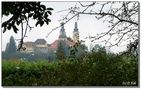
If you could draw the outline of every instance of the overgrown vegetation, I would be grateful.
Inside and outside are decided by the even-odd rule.
[[[93,51],[85,55],[83,59],[72,57],[71,57],[61,60],[54,61],[52,62],[45,60],[31,61],[33,62],[18,60],[3,60],[2,65],[2,85],[5,86],[138,86],[138,60],[131,54],[123,54],[123,55],[108,53],[104,50],[101,49],[97,51]]]

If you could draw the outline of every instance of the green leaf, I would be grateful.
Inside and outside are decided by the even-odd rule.
[[[47,8],[47,10],[55,10],[52,8]]]
[[[49,22],[51,22],[51,20],[47,18],[46,20]]]
[[[7,28],[8,28],[9,31],[11,28],[11,24],[9,24]]]
[[[52,14],[49,10],[48,12],[47,10],[48,14],[52,15]]]
[[[2,25],[2,27],[6,27],[8,23],[7,22],[3,22]]]
[[[20,24],[20,20],[16,22],[18,26]]]
[[[33,15],[33,13],[31,13],[27,16],[30,17],[34,16]]]
[[[40,22],[38,20],[35,25],[37,28],[37,26]]]
[[[4,26],[3,34],[4,32],[5,34],[6,29]]]
[[[49,24],[49,21],[46,19],[44,20],[47,25]]]
[[[38,17],[35,13],[33,16],[34,20],[35,19]]]
[[[44,5],[40,5],[41,9],[42,7],[44,11],[46,8]]]
[[[16,34],[18,30],[16,26],[13,26],[13,29]]]
[[[47,21],[45,21],[48,26],[49,22]]]
[[[43,26],[44,22],[45,21],[41,21],[40,24],[40,26]]]
[[[45,12],[44,17],[46,20],[48,16],[47,12]]]

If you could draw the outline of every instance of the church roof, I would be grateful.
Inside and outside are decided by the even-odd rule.
[[[58,42],[61,40],[55,40],[50,46],[50,48],[55,49],[58,47]],[[72,41],[67,39],[65,42],[70,46],[74,45],[74,42]]]
[[[75,43],[71,41],[67,40],[67,44],[70,46],[73,46]]]
[[[46,40],[44,39],[37,39],[35,42],[35,44],[46,44]]]
[[[23,44],[27,47],[33,47],[34,43],[33,45],[33,42],[26,42]]]
[[[50,48],[57,48],[58,42],[60,40],[55,40],[50,46]]]

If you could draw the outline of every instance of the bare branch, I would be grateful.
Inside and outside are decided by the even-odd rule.
[[[122,19],[115,15],[111,13],[103,13],[105,12],[101,13],[86,13],[78,12],[78,14],[82,14],[95,15],[102,15],[102,17],[107,16],[107,15],[112,16],[116,18],[121,22],[125,22],[134,24],[138,26],[139,24],[137,22],[129,21],[131,20],[126,20]],[[75,12],[77,12],[76,10]]]
[[[118,2],[112,2],[108,1],[110,2],[92,2],[91,4],[87,5],[85,5],[80,2],[79,3],[80,7],[78,8],[85,8],[85,9],[81,11],[77,9],[74,9],[74,7],[71,8],[65,18],[67,18],[67,21],[65,21],[65,24],[75,17],[83,15],[94,15],[98,20],[101,19],[104,21],[108,22],[111,25],[107,26],[110,28],[107,32],[103,32],[94,36],[90,36],[86,38],[93,39],[90,41],[95,42],[97,40],[101,42],[105,42],[105,44],[111,44],[109,45],[113,46],[121,44],[126,38],[127,41],[133,39],[134,42],[137,38],[138,40],[138,30],[139,32],[138,25],[139,27],[138,16],[139,4],[136,2]],[[111,43],[109,42],[113,39],[112,38],[115,38],[115,39],[115,43]],[[101,39],[106,36],[107,37],[108,35],[108,38],[105,38],[105,40],[101,40]],[[70,15],[74,15],[73,16],[69,18]],[[118,36],[119,37],[115,37],[117,34]],[[59,25],[58,29],[60,27]],[[92,7],[94,8],[89,8]]]
[[[76,14],[70,18],[66,21],[63,23],[65,24],[69,22],[71,20],[78,15],[80,14],[78,13]],[[51,33],[55,30],[61,27],[61,25],[57,27],[56,27],[49,32],[46,37],[47,39]],[[81,13],[84,13],[89,7],[94,5],[96,3],[93,3],[91,4],[84,9]]]
[[[95,5],[96,2],[92,2],[94,3],[87,5],[83,5],[80,1],[79,3],[82,7],[86,7]]]
[[[97,37],[91,37],[89,38],[94,38],[94,40],[99,39],[105,36],[111,32],[117,25],[118,24],[121,22],[117,22],[110,30],[106,32],[102,35]]]
[[[24,48],[23,45],[24,44],[24,39],[26,37],[27,31],[29,27],[30,30],[34,27],[32,27],[29,25],[29,18],[26,19],[25,23],[26,23],[26,26],[24,31],[24,27],[23,26],[24,23],[21,21],[21,29],[23,29],[21,30],[21,39],[20,39],[20,42],[18,46],[18,48],[17,51],[19,51]],[[24,32],[25,31],[25,32]]]

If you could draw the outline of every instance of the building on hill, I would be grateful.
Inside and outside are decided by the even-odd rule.
[[[34,52],[34,43],[32,42],[25,42],[23,45],[23,47],[27,48],[26,49],[21,51],[21,52],[30,53]]]
[[[55,52],[56,52],[58,45],[59,42],[61,42],[65,44],[69,47],[74,45],[78,40],[79,42],[79,37],[78,39],[79,35],[78,37],[79,34],[77,26],[77,22],[75,22],[75,28],[73,34],[76,34],[74,35],[73,36],[74,39],[70,39],[72,38],[66,36],[65,28],[64,27],[64,23],[61,23],[61,27],[60,32],[58,39],[53,42],[50,46],[51,49]],[[66,47],[66,46],[65,45],[65,47]]]
[[[44,53],[48,53],[49,49],[51,52],[51,50],[55,53],[56,53],[58,46],[58,45],[60,42],[63,43],[64,50],[67,51],[67,48],[74,45],[78,40],[79,42],[79,33],[77,25],[77,22],[75,22],[75,27],[73,33],[73,39],[69,37],[67,37],[64,26],[64,23],[61,23],[61,27],[60,32],[58,39],[53,42],[54,43],[48,44],[45,39],[38,39],[34,42],[26,42],[22,45],[26,48],[24,51],[21,51],[25,53],[30,53],[34,52],[37,53],[35,52]]]
[[[45,39],[38,39],[34,42],[37,47],[45,47],[43,46],[47,45],[47,43]]]
[[[25,50],[23,50],[20,52],[29,53],[37,52],[42,53],[46,53],[48,51],[47,46],[48,48],[47,41],[46,43],[45,39],[38,39],[34,42],[25,42],[23,45],[24,48],[25,46]]]
[[[35,51],[41,53],[47,53],[48,51],[48,47],[47,43],[45,39],[37,39],[34,43],[35,47]]]

